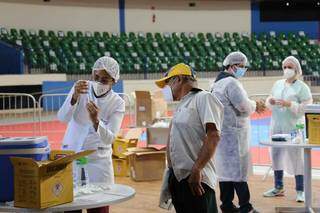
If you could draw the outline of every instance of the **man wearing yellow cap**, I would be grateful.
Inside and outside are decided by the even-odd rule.
[[[194,71],[187,65],[182,63],[176,65],[169,70],[164,78],[156,81],[156,85],[162,89],[167,100],[176,101],[180,101],[174,114],[170,128],[170,134],[167,146],[167,154],[169,170],[169,187],[173,204],[177,213],[210,213],[218,212],[217,208],[214,187],[215,189],[216,176],[213,158],[214,153],[220,138],[220,133],[223,117],[223,107],[216,97],[210,93],[197,88],[197,83]]]

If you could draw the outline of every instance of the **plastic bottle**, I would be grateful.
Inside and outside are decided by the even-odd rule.
[[[88,158],[86,157],[82,157],[77,160],[77,168],[78,172],[77,177],[77,183],[78,187],[82,187],[90,185],[89,184],[89,178],[87,170]]]
[[[304,128],[304,124],[300,123],[302,124],[296,124],[297,133],[297,137],[300,139],[300,143],[305,143]]]
[[[296,141],[297,134],[297,130],[295,129],[290,132],[291,138],[291,142],[295,143]]]
[[[305,133],[304,124],[298,124],[300,134],[302,143],[306,143]]]

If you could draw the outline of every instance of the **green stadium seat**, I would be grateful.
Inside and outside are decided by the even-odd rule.
[[[223,36],[225,40],[230,42],[232,40],[231,36],[229,32],[225,32]]]
[[[199,41],[204,42],[206,39],[204,33],[198,33],[197,36],[198,40],[201,40]]]
[[[11,29],[10,30],[10,35],[16,37],[19,35],[18,30],[14,28],[13,28]]]
[[[56,37],[56,35],[54,31],[48,31],[48,35],[51,39],[52,38]]]
[[[9,33],[7,29],[3,27],[0,27],[0,34],[3,35],[9,35]]]
[[[152,33],[146,33],[146,37],[147,41],[152,42],[153,41],[153,37]]]
[[[73,32],[72,31],[68,31],[67,33],[67,37],[73,39],[75,37]]]
[[[76,37],[80,38],[84,36],[83,33],[84,32],[78,31],[76,33]]]
[[[240,50],[246,54],[249,59],[251,70],[275,69],[281,69],[281,63],[284,58],[289,55],[295,55],[299,60],[308,62],[302,67],[309,72],[319,68],[320,60],[320,45],[309,40],[305,34],[287,33],[276,33],[269,32],[257,34],[252,33],[251,35],[244,33],[198,33],[153,33],[149,32],[136,34],[133,32],[116,34],[118,33],[109,34],[108,32],[91,32],[87,31],[83,34],[80,30],[75,33],[71,31],[63,32],[45,31],[40,29],[37,33],[34,31],[28,33],[23,29],[10,29],[10,33],[4,28],[0,28],[0,40],[14,44],[22,45],[25,51],[26,59],[31,67],[37,67],[46,69],[50,72],[56,71],[56,66],[50,68],[50,64],[56,64],[58,72],[79,73],[87,73],[94,62],[98,57],[105,55],[111,56],[117,59],[124,70],[129,73],[136,72],[141,72],[146,68],[151,72],[163,71],[164,67],[169,67],[177,63],[182,62],[190,63],[199,71],[217,71],[223,68],[221,63],[226,55],[232,51]],[[50,55],[52,51],[56,55]]]
[[[110,37],[110,36],[108,32],[104,32],[103,31],[102,36],[104,39],[109,39]]]
[[[163,39],[161,34],[159,33],[155,33],[155,39],[159,42],[161,42]]]
[[[102,37],[101,33],[97,31],[95,31],[93,35],[96,40],[100,40]]]
[[[171,36],[173,40],[173,42],[175,42],[175,43],[180,41],[180,38],[179,33],[175,32],[174,33],[173,32]]]

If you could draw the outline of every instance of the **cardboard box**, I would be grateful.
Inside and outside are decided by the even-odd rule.
[[[144,130],[143,128],[131,128],[127,130],[125,134],[124,131],[123,133],[124,129],[122,129],[121,136],[122,138],[131,139],[139,139],[141,136]]]
[[[113,144],[113,155],[119,158],[125,158],[126,156],[122,154],[127,151],[127,148],[136,147],[139,139],[143,131],[143,129],[141,128],[134,128],[130,129],[125,133],[122,131],[118,137],[115,140]]]
[[[154,122],[153,121],[157,116],[164,117],[167,115],[167,103],[164,99],[162,92],[160,91],[155,92],[152,94],[148,91],[135,91],[136,101],[136,126],[145,126],[150,125]]]
[[[72,165],[72,161],[79,158],[90,154],[94,152],[93,150],[89,150],[73,154],[69,152],[61,153],[66,156],[56,159],[58,160],[40,161],[35,161],[29,158],[12,157],[11,159],[14,169],[14,207],[33,208],[41,209],[61,204],[71,202],[73,201],[73,186]],[[56,151],[55,155],[51,155],[51,157],[58,156]]]
[[[127,158],[117,158],[115,157],[111,160],[113,161],[114,175],[120,177],[128,177],[130,173],[129,172],[129,163]]]
[[[169,135],[169,127],[166,128],[162,127],[149,127],[146,129],[147,139],[147,145],[153,145],[151,144],[160,145],[165,145],[167,144],[167,140]]]
[[[49,160],[52,161],[65,157],[71,155],[75,154],[75,151],[69,150],[52,150],[50,153]]]
[[[160,151],[154,148],[129,148],[127,152],[124,154],[128,156],[130,172],[130,177],[135,181],[144,181],[161,180],[163,175],[163,172],[165,168],[166,164],[166,151]]]
[[[125,177],[129,176],[129,165],[128,161],[127,156],[122,153],[126,153],[128,148],[137,147],[137,144],[140,137],[143,132],[143,128],[130,128],[129,130],[127,129],[121,129],[120,134],[113,144],[113,161],[114,175],[116,176]]]
[[[125,153],[127,150],[127,148],[136,147],[138,142],[138,139],[126,139],[118,137],[117,136],[113,144],[113,155],[119,158],[125,158],[126,156],[122,154]]]

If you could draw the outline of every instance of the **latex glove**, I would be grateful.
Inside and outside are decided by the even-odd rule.
[[[84,94],[88,93],[89,85],[88,86],[88,81],[82,80],[80,80],[76,82],[74,88],[74,92],[72,96],[71,104],[74,105],[77,101],[80,95],[80,94]]]
[[[278,105],[282,107],[289,107],[287,108],[291,107],[291,101],[281,100],[276,100],[276,105]]]
[[[99,109],[94,102],[90,101],[87,104],[87,109],[89,113],[89,116],[91,120],[94,125],[98,125],[99,121],[98,117]]]
[[[276,104],[276,100],[274,98],[270,98],[269,101],[269,102],[271,105],[275,105]]]

